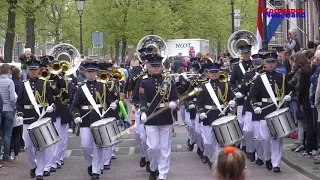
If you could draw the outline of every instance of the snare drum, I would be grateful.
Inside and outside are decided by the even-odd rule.
[[[29,125],[27,130],[34,145],[37,151],[40,151],[45,149],[55,144],[60,141],[60,138],[56,129],[51,120],[52,119],[48,117],[39,120]]]
[[[104,148],[109,147],[116,144],[121,143],[122,141],[119,136],[120,132],[119,128],[114,117],[110,118],[106,118],[92,123],[90,127],[93,135],[93,137],[98,148]]]
[[[282,138],[294,132],[296,129],[294,121],[289,110],[289,108],[282,108],[280,109],[275,111],[269,114],[265,117],[265,119],[269,128],[271,134],[273,138],[277,139]]]
[[[232,115],[233,116],[228,116],[222,117],[214,121],[211,125],[215,134],[216,138],[218,142],[222,147],[226,147],[227,146],[232,145],[242,140],[244,136],[241,128],[236,116]]]

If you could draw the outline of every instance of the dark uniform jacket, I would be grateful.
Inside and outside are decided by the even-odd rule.
[[[230,79],[230,83],[234,89],[240,88],[241,84],[244,74],[241,69],[240,66],[240,64],[242,64],[246,73],[248,70],[252,65],[252,62],[251,60],[249,61],[243,61],[240,63],[235,64],[233,67]],[[241,106],[244,105],[244,97],[242,98],[237,99],[237,105]]]
[[[115,117],[117,121],[118,120],[120,119],[119,111],[120,113],[120,108],[118,104],[119,104],[120,96],[120,85],[119,80],[118,80],[114,78],[109,78],[105,84],[106,84],[107,88],[107,92],[109,95],[108,102],[108,106],[111,104],[109,103],[116,102],[114,101],[118,100],[117,104],[117,108],[115,110],[111,109],[106,113],[107,117]]]
[[[134,107],[135,105],[137,109],[138,108],[139,102],[139,90],[141,81],[143,76],[148,75],[146,76],[150,76],[150,74],[146,72],[141,73],[143,72],[140,73],[140,74],[132,79],[134,82],[135,83],[131,85],[134,85],[132,92],[132,100]]]
[[[203,90],[199,95],[197,98],[197,105],[199,114],[204,112],[205,114],[209,109],[213,109],[215,110],[211,110],[207,115],[207,118],[202,120],[203,121],[203,125],[210,126],[213,121],[219,118],[220,118],[220,113],[221,113],[215,104],[208,91],[204,83],[202,86],[201,86]],[[230,100],[234,99],[234,94],[231,89],[229,83],[221,82],[218,80],[210,80],[210,83],[222,107],[221,106],[222,111],[227,105]],[[220,91],[223,97],[221,97],[219,91]],[[228,111],[226,111],[227,115]]]
[[[43,109],[53,104],[54,102],[54,96],[58,94],[57,93],[56,87],[49,82],[38,78],[34,78],[36,79],[29,79],[30,85],[33,92],[36,100],[38,104],[43,107],[38,108],[40,109],[40,113],[42,113]],[[25,118],[35,118],[32,120],[24,120],[23,123],[26,124],[30,124],[38,120],[39,116],[34,108],[34,107],[31,102],[28,95],[24,84],[22,84],[19,90],[19,92],[16,105],[18,114],[18,116],[22,116]],[[55,120],[55,114],[54,112],[52,113],[47,113],[42,117],[49,117],[53,120]]]
[[[189,109],[189,105],[193,105],[191,104],[197,105],[197,96],[190,96],[190,97],[186,99],[186,106],[185,108],[187,112],[190,112],[190,119],[193,120],[195,119],[196,115],[197,112],[196,107],[193,109]],[[187,93],[189,93],[197,87],[201,87],[203,83],[204,84],[208,82],[208,79],[199,79],[202,77],[194,77],[191,81],[191,83],[188,90],[187,89]]]
[[[80,86],[79,87],[76,93],[75,98],[73,104],[73,118],[80,117],[84,115],[92,109],[93,109],[87,116],[82,119],[82,124],[81,122],[80,127],[90,127],[90,125],[94,122],[102,119],[96,111],[94,110],[92,106],[88,100],[81,87],[83,85],[86,84],[92,96],[99,108],[100,113],[102,113],[103,106],[105,106],[104,108],[114,101],[113,97],[110,93],[110,92],[106,90],[107,86],[105,83],[99,82],[95,80],[96,81],[84,81],[82,85]],[[103,116],[107,118],[107,115]]]
[[[245,96],[244,98],[244,102],[243,115],[246,111],[252,113],[252,120],[254,121],[258,121],[264,118],[259,114],[255,114],[251,104],[250,102],[250,98],[249,94],[250,90],[250,86],[252,89],[254,81],[257,77],[256,73],[260,74],[254,69],[250,71],[249,71],[244,75],[243,80],[241,84],[240,92]],[[259,69],[258,70],[259,72]]]
[[[272,89],[276,98],[280,99],[280,102],[278,100],[278,105],[279,105],[281,101],[282,101],[284,96],[288,94],[289,89],[287,85],[288,84],[285,75],[282,74],[275,71],[271,72],[265,70],[256,78],[255,82],[250,90],[249,96],[251,100],[251,103],[254,110],[257,106],[258,107],[262,108],[270,104],[274,104],[270,97],[265,87],[261,78],[261,74],[266,74]],[[276,111],[277,107],[274,105],[263,110],[260,116],[264,119],[265,116],[272,112]]]
[[[171,77],[166,76],[162,74],[161,75],[143,76],[140,86],[140,109],[142,113],[145,112],[149,117],[153,113],[168,105],[168,102],[172,101],[176,101],[178,99],[178,95],[176,87]],[[173,120],[170,109],[168,109],[163,112],[157,116],[147,121],[144,125],[168,125],[173,124]],[[160,95],[160,93],[164,93],[164,96]],[[143,88],[143,92],[141,92],[142,90]]]

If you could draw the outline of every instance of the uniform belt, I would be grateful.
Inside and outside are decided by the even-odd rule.
[[[241,84],[236,87],[241,88]]]
[[[166,107],[166,104],[165,103],[161,103],[156,107],[161,108]],[[148,108],[151,104],[152,103],[147,103]]]
[[[193,101],[197,101],[197,98],[193,98]]]
[[[81,106],[81,109],[84,110],[89,110],[94,109],[93,106],[89,105],[90,106]],[[97,107],[100,108],[103,106],[101,104],[97,104]]]
[[[218,109],[217,106],[209,105],[205,105],[204,108],[206,109],[217,110]],[[224,108],[224,105],[220,105],[221,108]]]
[[[270,98],[262,98],[261,101],[265,103],[273,103],[272,99]],[[276,98],[275,97],[276,101],[280,101],[278,100],[280,99]]]
[[[24,105],[24,109],[35,109],[33,105]],[[40,108],[49,106],[47,105],[49,104],[43,104],[45,105],[38,104],[39,109]]]

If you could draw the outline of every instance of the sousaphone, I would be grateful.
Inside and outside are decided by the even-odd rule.
[[[54,71],[62,71],[64,72],[66,76],[68,76],[75,73],[81,64],[81,56],[78,50],[73,46],[69,44],[63,43],[62,43],[55,46],[50,50],[49,55],[53,56],[55,60],[54,61],[52,65],[53,69],[53,73],[57,73]]]
[[[252,32],[245,30],[239,30],[235,32],[229,37],[228,44],[228,48],[230,55],[234,58],[240,58],[241,56],[239,46],[246,45],[252,45],[252,47],[251,52],[256,53],[260,50],[259,49],[258,42],[256,37]]]
[[[149,35],[144,37],[139,41],[139,42],[137,46],[137,51],[136,53],[139,60],[139,61],[143,61],[140,56],[141,54],[139,51],[140,49],[145,48],[152,48],[152,54],[156,54],[161,56],[162,58],[163,56],[162,63],[167,59],[168,53],[166,41],[164,40],[160,37],[156,35]]]

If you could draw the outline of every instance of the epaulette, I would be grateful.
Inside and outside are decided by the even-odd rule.
[[[267,72],[263,69],[261,70],[260,70],[257,72],[261,75],[266,73]]]
[[[148,79],[148,75],[144,75],[142,78],[144,79]]]
[[[23,83],[29,81],[29,79],[25,80],[23,80]]]
[[[78,85],[76,86],[81,86],[87,83],[87,80],[85,80],[76,84]]]

